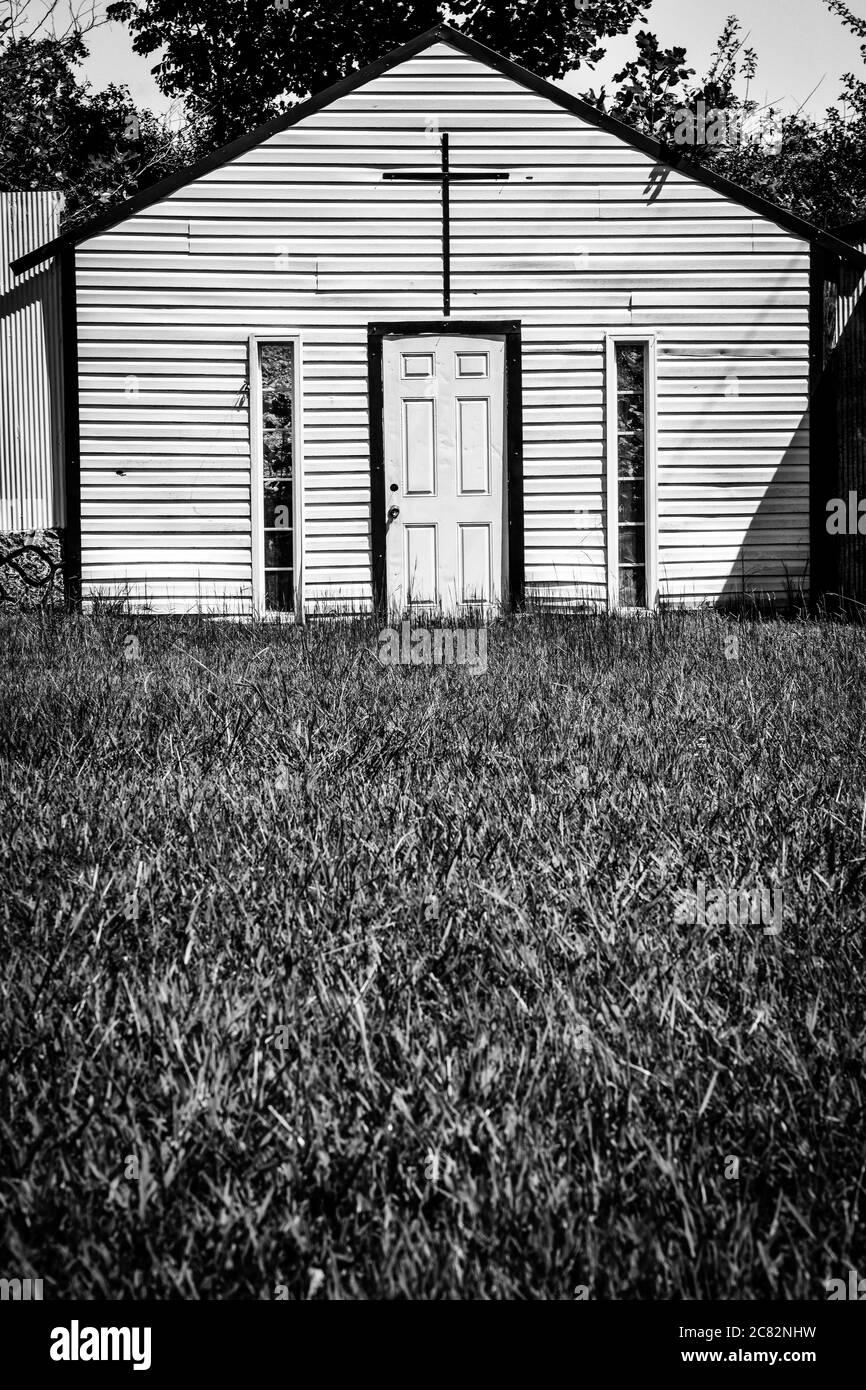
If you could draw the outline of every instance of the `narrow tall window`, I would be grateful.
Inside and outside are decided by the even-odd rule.
[[[264,552],[264,588],[265,610],[272,612],[293,612],[295,603],[293,523],[293,475],[295,452],[295,376],[294,347],[292,343],[262,342],[259,347],[262,435]]]
[[[645,343],[616,343],[615,348],[616,382],[616,465],[617,487],[619,600],[622,607],[644,607],[647,603],[647,352]]]

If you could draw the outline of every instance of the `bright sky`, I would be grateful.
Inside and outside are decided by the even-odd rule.
[[[859,41],[820,0],[653,0],[646,13],[646,28],[657,34],[663,47],[678,45],[686,48],[688,64],[700,77],[706,72],[711,54],[729,13],[740,19],[747,46],[757,51],[758,70],[750,95],[762,104],[775,104],[790,110],[806,103],[805,109],[818,117],[839,97],[844,72],[863,72]],[[635,55],[631,38],[610,40],[606,59],[589,81],[581,71],[567,80],[566,87],[576,93],[589,87],[600,88]],[[847,0],[849,9],[860,17],[866,17],[866,0]]]
[[[689,64],[702,76],[728,13],[736,13],[758,55],[758,74],[751,94],[761,102],[794,109],[806,102],[806,109],[819,116],[838,96],[844,71],[862,71],[858,41],[820,0],[653,0],[646,12],[647,26],[658,35],[663,46],[685,45]],[[97,89],[111,82],[127,83],[137,104],[161,111],[169,106],[149,72],[156,55],[144,60],[133,53],[125,25],[106,25],[90,35],[91,56],[86,66],[87,75]],[[587,68],[571,76],[564,85],[573,92],[600,87],[634,55],[634,45],[628,37],[611,41],[604,64],[592,74]],[[853,12],[866,18],[866,0],[847,0]],[[33,0],[33,13],[47,0]],[[97,2],[97,10],[104,13],[105,4]]]

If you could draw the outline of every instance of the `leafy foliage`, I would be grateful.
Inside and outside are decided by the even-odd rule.
[[[626,32],[652,0],[595,0],[590,13],[565,0],[504,0],[416,0],[379,0],[374,4],[359,4],[357,0],[224,0],[217,6],[210,0],[119,0],[108,7],[109,17],[129,23],[137,53],[147,55],[163,50],[154,72],[164,93],[185,98],[195,123],[218,145],[270,118],[294,99],[319,91],[446,19],[465,33],[546,77],[559,78],[580,64],[596,62],[603,54],[603,39]]]
[[[86,53],[85,31],[77,26],[65,36],[25,36],[0,21],[0,189],[54,187],[66,193],[65,221],[76,221],[109,206],[189,163],[198,155],[261,122],[309,92],[319,90],[442,19],[545,76],[556,78],[602,57],[604,40],[643,19],[639,0],[599,0],[587,11],[552,0],[531,5],[486,3],[389,0],[374,6],[320,3],[305,7],[292,0],[229,0],[217,6],[206,0],[118,0],[108,8],[112,18],[129,24],[138,53],[163,52],[155,70],[162,90],[184,100],[190,123],[181,134],[148,111],[137,111],[125,88],[113,85],[96,94],[75,72]],[[734,137],[688,147],[687,156],[825,226],[860,216],[866,206],[866,80],[851,73],[844,75],[839,105],[830,108],[824,120],[760,109],[748,93],[758,65],[755,53],[744,46],[738,19],[729,17],[706,75],[697,81],[682,47],[663,49],[655,35],[643,29],[636,35],[636,55],[615,76],[611,93],[588,91],[585,96],[620,118],[673,144],[684,109],[694,111],[702,100],[709,111],[729,113]],[[824,0],[830,10],[859,38],[866,59],[866,24],[841,0]]]
[[[843,23],[861,42],[860,53],[866,63],[866,19],[854,14],[844,0],[824,0],[829,9],[841,19]],[[866,119],[866,80],[848,72],[843,79],[843,98],[852,111],[861,121]]]
[[[662,139],[672,123],[674,110],[686,100],[685,81],[695,71],[685,66],[686,50],[680,47],[662,50],[656,35],[641,30],[636,36],[637,56],[615,75],[614,82],[618,84],[613,102],[609,109],[611,114]],[[586,94],[587,99],[607,110],[606,92],[598,95],[593,90]]]
[[[101,211],[187,162],[191,148],[190,139],[173,132],[151,112],[137,110],[126,88],[114,84],[97,93],[75,71],[88,54],[84,34],[79,28],[61,36],[16,35],[8,21],[0,27],[0,190],[58,189],[65,195],[64,222],[71,223]]]
[[[866,204],[866,127],[861,123],[850,123],[832,109],[823,123],[793,115],[778,118],[777,132],[778,146],[753,137],[739,146],[720,151],[713,166],[741,186],[750,188],[822,227],[833,227],[861,216]]]
[[[823,121],[771,108],[761,109],[749,93],[758,65],[755,51],[744,46],[740,22],[732,15],[726,22],[706,75],[695,83],[682,48],[662,50],[655,35],[644,31],[637,35],[637,55],[615,78],[616,87],[609,107],[607,92],[588,91],[587,98],[625,121],[677,148],[676,133],[684,112],[695,114],[701,101],[708,112],[724,114],[721,138],[679,149],[693,162],[711,165],[717,172],[824,227],[854,219],[866,205],[866,83],[851,74],[844,76],[840,105],[829,108]],[[866,21],[856,18],[840,0],[825,1],[864,42],[862,52],[866,59]]]

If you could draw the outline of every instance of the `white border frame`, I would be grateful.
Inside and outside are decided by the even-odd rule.
[[[623,332],[605,334],[605,435],[607,579],[607,596],[609,609],[619,609],[618,513],[617,404],[615,348],[619,345],[634,344],[645,348],[646,454],[645,467],[646,579],[647,597],[646,610],[654,610],[658,603],[658,568],[657,425],[657,337],[655,333]]]
[[[292,345],[294,355],[293,394],[293,556],[295,611],[293,621],[304,622],[304,526],[303,419],[302,412],[303,390],[303,373],[302,336],[297,333],[276,332],[250,335],[248,353],[251,485],[252,606],[255,618],[271,621],[287,621],[287,615],[265,611],[263,495],[263,450],[259,348],[262,343],[284,343]]]

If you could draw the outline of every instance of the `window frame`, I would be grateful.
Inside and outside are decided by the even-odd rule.
[[[250,423],[252,602],[254,616],[261,620],[302,622],[304,613],[303,519],[303,425],[301,403],[303,399],[302,354],[302,336],[297,333],[275,332],[250,335],[248,347],[249,418]],[[294,613],[266,611],[265,577],[262,390],[259,346],[274,343],[291,344],[293,353],[293,380],[292,403],[294,432],[293,443],[292,500]]]
[[[607,600],[609,609],[620,610],[619,550],[618,405],[616,351],[618,346],[638,346],[644,348],[645,362],[645,551],[646,603],[641,607],[622,609],[627,612],[653,611],[658,604],[658,512],[657,477],[657,334],[623,331],[605,334],[605,431],[607,582]]]

